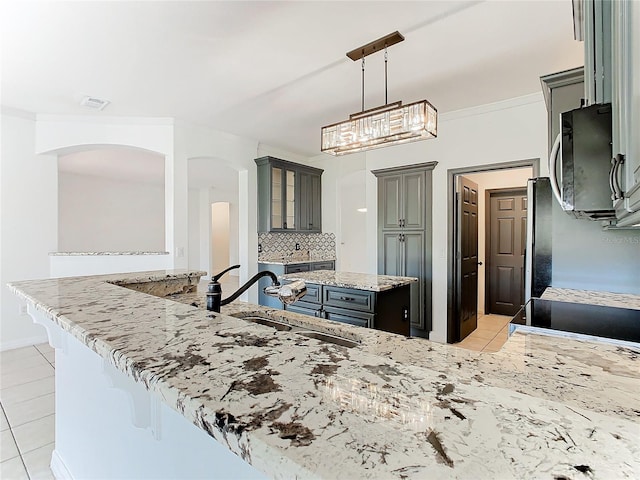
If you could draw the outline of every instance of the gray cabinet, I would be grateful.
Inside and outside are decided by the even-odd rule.
[[[262,157],[255,160],[257,165],[258,207],[258,232],[264,232],[321,232],[321,177],[323,170],[291,162],[273,157]]]
[[[409,316],[410,286],[407,285],[389,290],[378,292],[326,285],[307,284],[307,294],[299,301],[291,305],[286,305],[285,310],[358,326],[377,329],[408,336],[410,332]]]
[[[431,278],[432,250],[431,244],[432,234],[431,213],[432,205],[432,171],[438,162],[432,162],[413,166],[394,168],[372,171],[378,178],[378,274],[417,277],[419,281],[411,285],[410,322],[411,326],[411,335],[426,337],[431,329],[431,294],[432,282]]]
[[[299,198],[298,202],[299,208],[299,213],[298,230],[313,232],[321,232],[321,174],[313,171],[301,170],[298,172],[299,188]]]
[[[383,199],[382,203],[383,209],[379,211],[380,223],[385,230],[402,228],[415,229],[424,229],[424,213],[425,203],[424,199],[426,175],[424,171],[415,171],[408,173],[392,174],[380,178],[380,194]]]
[[[612,150],[615,160],[615,171],[612,179],[618,187],[613,199],[619,226],[627,226],[640,223],[640,73],[640,32],[638,28],[640,24],[640,4],[636,1],[611,2],[612,14],[612,70],[612,134]]]
[[[315,270],[331,270],[335,269],[335,261],[322,261],[318,262],[309,262],[285,265],[266,263],[258,263],[258,272],[270,271],[280,278],[283,274],[305,272]],[[277,309],[282,309],[283,305],[277,298],[271,297],[264,294],[264,288],[271,285],[271,280],[267,277],[263,277],[258,282],[258,301],[259,305],[266,306]],[[312,285],[308,285],[307,290],[307,294],[303,298],[307,301],[315,301],[321,304],[320,291]]]

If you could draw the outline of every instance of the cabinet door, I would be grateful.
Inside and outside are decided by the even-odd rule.
[[[271,173],[270,197],[271,207],[271,221],[270,226],[272,230],[284,229],[284,213],[283,209],[284,183],[284,169],[277,166],[271,166]]]
[[[298,198],[297,202],[298,210],[298,229],[304,231],[309,230],[309,225],[311,222],[310,215],[311,209],[311,205],[309,192],[311,188],[311,176],[309,173],[300,171],[298,174]]]
[[[383,232],[381,239],[382,252],[378,260],[378,272],[384,275],[403,276],[403,249],[401,241],[401,235],[400,231],[392,231],[388,232]]]
[[[415,173],[407,173],[402,176],[402,215],[401,219],[402,227],[410,229],[424,229],[425,177],[424,171]]]
[[[321,176],[317,174],[311,174],[309,182],[310,184],[310,190],[309,194],[310,200],[310,219],[308,227],[308,230],[312,231],[321,232],[322,229],[321,214],[322,201],[321,196]]]
[[[612,13],[613,90],[612,108],[613,112],[613,154],[623,154],[625,158],[619,174],[619,183],[625,198],[622,206],[616,205],[621,217],[628,212],[640,210],[640,138],[637,133],[640,129],[640,86],[638,80],[640,76],[640,63],[637,59],[640,55],[640,33],[636,27],[640,21],[640,5],[636,2],[612,2]]]
[[[296,222],[296,176],[297,172],[294,169],[284,168],[283,203],[283,229],[288,230],[296,230],[297,227]]]
[[[298,230],[305,231],[321,231],[321,176],[312,172],[298,171],[298,198],[297,202],[298,212]]]
[[[381,202],[379,216],[379,223],[383,229],[396,229],[401,227],[402,211],[401,212],[402,205],[401,201],[402,189],[402,175],[392,175],[378,178],[380,187],[379,195]]]
[[[423,310],[425,303],[425,261],[424,257],[425,253],[425,236],[423,232],[405,232],[402,237],[403,259],[403,276],[412,277],[417,277],[420,281],[410,284],[411,292],[410,315],[411,326],[423,329],[425,328],[424,322],[425,316]]]

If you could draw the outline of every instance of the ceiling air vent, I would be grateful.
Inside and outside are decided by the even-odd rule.
[[[103,110],[110,102],[109,101],[89,96],[84,96],[80,102],[80,105],[90,108],[99,110]]]

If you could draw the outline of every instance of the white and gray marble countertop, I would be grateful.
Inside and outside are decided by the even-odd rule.
[[[318,270],[314,271],[286,274],[280,277],[286,280],[303,280],[307,283],[333,286],[363,290],[379,292],[403,286],[418,281],[416,277],[407,277],[367,274],[348,272],[342,272],[331,270]]]
[[[579,303],[633,309],[640,310],[640,295],[593,291],[579,290],[563,288],[548,287],[541,296],[542,299],[549,300],[554,300],[575,303]]]
[[[115,285],[114,281],[131,286],[136,275],[115,275],[15,282],[9,288],[121,371],[151,391],[186,418],[267,475],[277,478],[444,478],[448,479],[547,478],[635,478],[640,470],[640,434],[638,401],[640,349],[529,334],[515,333],[500,352],[485,354],[415,339],[237,302],[218,315],[189,304],[194,292],[164,299]],[[360,342],[360,346],[348,349],[228,316],[253,312],[279,317],[286,321],[329,329]],[[172,272],[160,272],[157,277],[173,279]]]
[[[286,265],[299,264],[319,262],[332,261],[336,261],[335,257],[331,256],[311,256],[307,255],[299,256],[283,256],[275,256],[261,257],[258,259],[258,263],[278,265]]]
[[[131,255],[169,255],[169,252],[165,251],[124,251],[92,252],[88,252],[49,252],[48,256],[108,256]]]

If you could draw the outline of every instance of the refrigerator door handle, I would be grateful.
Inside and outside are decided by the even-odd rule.
[[[553,145],[549,158],[549,175],[550,177],[552,190],[555,197],[563,210],[565,209],[556,172],[556,166],[558,161],[560,150],[561,137],[562,133],[559,133],[556,138]]]

